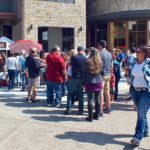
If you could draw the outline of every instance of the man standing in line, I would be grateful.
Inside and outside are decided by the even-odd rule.
[[[18,68],[18,63],[16,59],[12,53],[10,53],[9,57],[6,62],[6,67],[8,71],[9,82],[8,87],[9,90],[14,89],[15,83],[15,72]]]
[[[99,50],[103,65],[103,78],[104,82],[103,80],[104,84],[103,91],[101,94],[101,110],[103,110],[104,99],[105,101],[105,106],[106,106],[104,110],[104,112],[110,114],[111,110],[110,93],[110,81],[111,71],[113,68],[113,61],[111,53],[107,51],[109,50],[106,49],[107,44],[105,40],[101,40],[98,44],[98,50]],[[102,111],[100,115],[103,115]]]
[[[37,89],[38,79],[41,66],[42,67],[39,59],[37,59],[38,55],[37,54],[37,48],[31,48],[30,53],[30,54],[26,59],[26,65],[25,63],[27,70],[28,68],[28,95],[27,102],[31,100],[33,102],[37,102],[38,100],[36,98],[37,93]],[[32,95],[31,93],[32,91]]]
[[[75,90],[77,93],[78,98],[79,102],[79,106],[78,107],[79,111],[79,115],[82,115],[83,113],[84,106],[83,93],[82,80],[83,68],[87,58],[84,55],[84,51],[85,49],[81,46],[80,45],[77,49],[78,53],[78,55],[72,56],[71,61],[72,71],[72,75],[70,80],[69,81],[68,93],[67,98],[67,108],[65,112],[64,113],[68,115],[69,114],[71,113],[72,102],[72,98]]]
[[[53,48],[52,48],[46,59],[47,68],[46,71],[47,87],[47,104],[49,107],[52,106],[57,106],[55,107],[59,108],[61,103],[62,89],[62,84],[66,78],[66,70],[65,63],[63,59],[60,55],[60,47],[56,46]],[[54,95],[53,91],[55,91],[56,95],[54,100]]]

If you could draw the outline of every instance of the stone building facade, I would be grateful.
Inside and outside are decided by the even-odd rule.
[[[46,50],[50,49],[54,45],[59,45],[63,49],[67,50],[70,49],[75,48],[80,45],[86,46],[86,0],[49,0],[0,0],[1,4],[0,7],[0,27],[5,23],[7,23],[11,32],[5,35],[3,31],[2,33],[0,28],[0,36],[11,34],[10,38],[14,40],[24,39],[28,39],[42,43],[45,47]],[[3,24],[1,26],[1,18],[3,17]],[[5,18],[4,18],[1,14],[5,13]],[[10,18],[6,18],[8,14]]]
[[[62,36],[62,32],[61,29],[66,28],[72,28],[73,30],[73,47],[71,48],[75,48],[79,45],[87,46],[86,45],[86,0],[75,0],[75,3],[69,3],[51,2],[47,0],[23,0],[22,9],[23,14],[22,19],[22,38],[25,39],[30,39],[36,41],[38,41],[38,28],[41,27],[48,27],[48,35],[49,39],[48,43],[52,43],[56,45],[58,44],[62,47],[62,43],[61,46],[60,43],[62,39],[61,34]],[[51,48],[52,44],[49,44],[48,48]]]
[[[0,37],[3,36],[5,36],[11,39],[15,39],[14,40],[19,38],[20,39],[22,37],[21,34],[21,30],[18,29],[23,27],[20,25],[20,21],[22,17],[22,9],[21,0],[0,0]],[[18,32],[19,30],[20,32]]]
[[[139,44],[150,44],[150,1],[148,0],[87,0],[87,9],[88,31],[88,38],[88,45],[91,46],[95,46],[100,39],[104,39],[108,41],[108,46],[110,49],[116,47],[124,48],[128,48],[131,46],[136,46]]]

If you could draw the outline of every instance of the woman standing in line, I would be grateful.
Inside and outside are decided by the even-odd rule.
[[[136,124],[135,133],[132,140],[131,139],[131,144],[135,146],[139,146],[141,141],[143,137],[148,137],[149,135],[149,130],[147,117],[148,111],[150,107],[150,59],[148,58],[147,57],[147,48],[142,46],[139,46],[136,50],[136,58],[132,64],[131,73],[131,95],[133,99],[135,105],[137,109],[137,122]]]
[[[88,117],[86,117],[86,120],[92,122],[94,118],[95,119],[97,120],[99,119],[99,115],[101,110],[100,109],[100,94],[102,87],[102,78],[101,74],[102,68],[102,63],[98,50],[92,47],[91,49],[90,47],[90,55],[85,64],[85,66],[83,76],[83,83],[85,87],[85,91],[87,92],[88,100]],[[93,115],[93,97],[95,100],[95,112]]]
[[[17,60],[11,52],[8,59],[7,58],[6,66],[8,70],[9,83],[8,88],[9,90],[14,89],[15,83],[15,74],[17,67],[18,69],[18,64]]]
[[[5,72],[6,58],[4,53],[0,53],[0,72]]]

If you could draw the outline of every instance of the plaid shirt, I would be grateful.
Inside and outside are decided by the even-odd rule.
[[[145,62],[144,66],[142,70],[144,74],[144,77],[146,81],[149,92],[150,92],[150,58],[147,58],[145,61]],[[131,63],[132,68],[130,69],[132,70],[134,66],[137,62],[137,59],[133,59],[135,60]],[[133,82],[134,76],[130,74],[131,81],[131,85],[133,85]]]

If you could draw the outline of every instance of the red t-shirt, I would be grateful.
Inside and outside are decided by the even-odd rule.
[[[49,82],[53,82],[62,83],[64,81],[63,76],[63,70],[65,70],[65,63],[62,57],[57,54],[58,53],[52,53],[54,54],[49,54],[46,59],[47,66],[46,73],[46,77]]]

